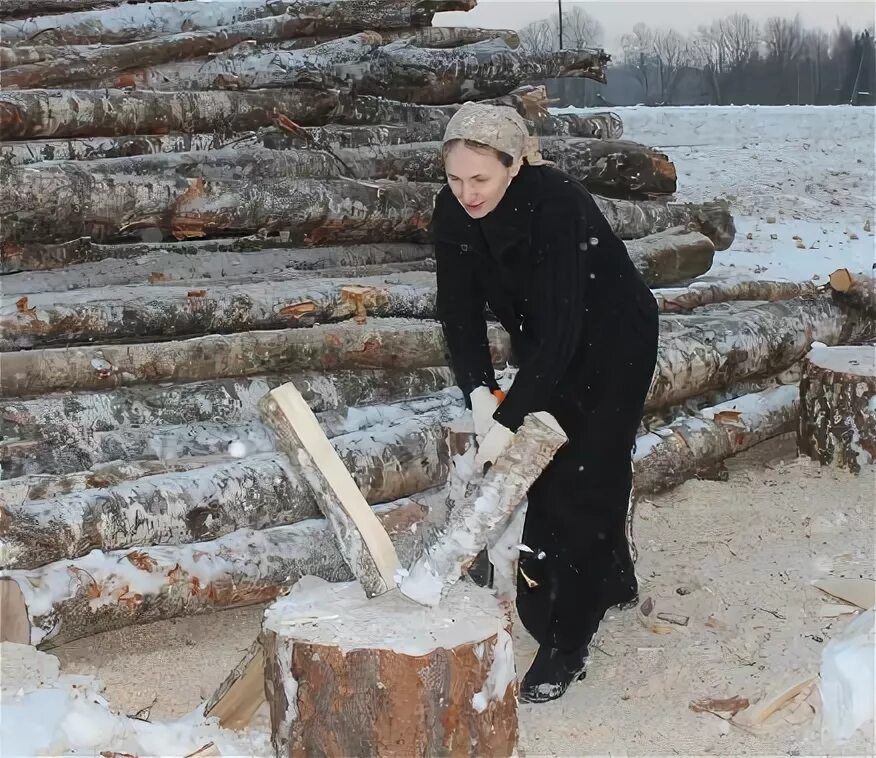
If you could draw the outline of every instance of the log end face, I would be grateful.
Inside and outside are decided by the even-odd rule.
[[[9,578],[0,578],[0,642],[12,642],[27,645],[31,645],[31,625],[24,596],[17,582]]]

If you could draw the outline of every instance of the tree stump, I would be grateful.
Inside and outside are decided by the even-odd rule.
[[[331,584],[308,576],[266,611],[262,634],[266,665],[266,692],[271,711],[272,733],[277,756],[364,756],[410,758],[417,756],[511,756],[517,737],[516,680],[509,621],[491,592],[466,582],[456,583],[437,609],[420,606],[395,591],[368,600],[359,583]]]
[[[798,446],[800,451],[823,464],[829,464],[858,473],[862,466],[876,461],[876,346],[859,346],[816,347],[805,358],[800,390],[800,408],[798,430]]]

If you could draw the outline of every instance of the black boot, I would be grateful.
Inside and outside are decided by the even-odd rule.
[[[544,645],[540,646],[533,662],[521,683],[519,699],[523,702],[538,703],[550,701],[561,697],[571,684],[584,678],[586,674],[586,663],[588,656],[588,648],[586,644],[576,650],[565,652]]]

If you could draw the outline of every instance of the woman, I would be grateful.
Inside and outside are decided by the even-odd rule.
[[[523,624],[539,643],[538,652],[521,685],[521,700],[538,703],[560,697],[572,682],[583,677],[589,644],[607,608],[636,599],[637,586],[627,525],[632,483],[631,454],[656,360],[658,325],[656,301],[588,191],[578,181],[542,160],[522,118],[512,109],[469,102],[448,123],[442,147],[448,183],[437,196],[432,225],[437,264],[438,309],[456,380],[468,399],[479,440],[478,464],[496,460],[528,413],[546,410],[555,417],[570,438],[529,492],[523,541],[532,551],[520,555],[517,606]],[[498,391],[486,336],[485,304],[509,334],[518,371],[506,397]]]

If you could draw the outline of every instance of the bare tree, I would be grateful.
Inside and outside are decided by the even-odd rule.
[[[735,70],[748,63],[757,47],[759,39],[759,27],[748,15],[736,13],[720,20],[717,25],[722,47],[724,63],[730,68]]]
[[[660,73],[661,100],[665,103],[671,102],[673,92],[679,72],[690,60],[690,47],[686,39],[673,29],[655,31],[653,42],[653,53],[658,65]]]
[[[574,5],[568,10],[563,12],[563,45],[568,49],[576,49],[599,46],[602,42],[605,33],[600,22],[594,18],[578,5]],[[540,51],[558,50],[560,46],[559,33],[559,13],[549,18],[531,22],[519,31],[521,42],[528,49]]]
[[[771,58],[783,67],[797,59],[801,52],[803,33],[799,14],[792,19],[777,17],[772,17],[766,22],[765,35],[766,44]]]
[[[621,37],[621,45],[624,56],[624,62],[629,65],[640,65],[642,61],[643,56],[648,59],[652,58],[654,46],[654,31],[648,27],[643,23],[640,22],[634,25],[631,33],[625,34]]]
[[[521,41],[521,45],[528,50],[535,52],[546,52],[554,49],[553,40],[553,32],[548,20],[542,19],[528,24],[519,30],[519,36]]]

